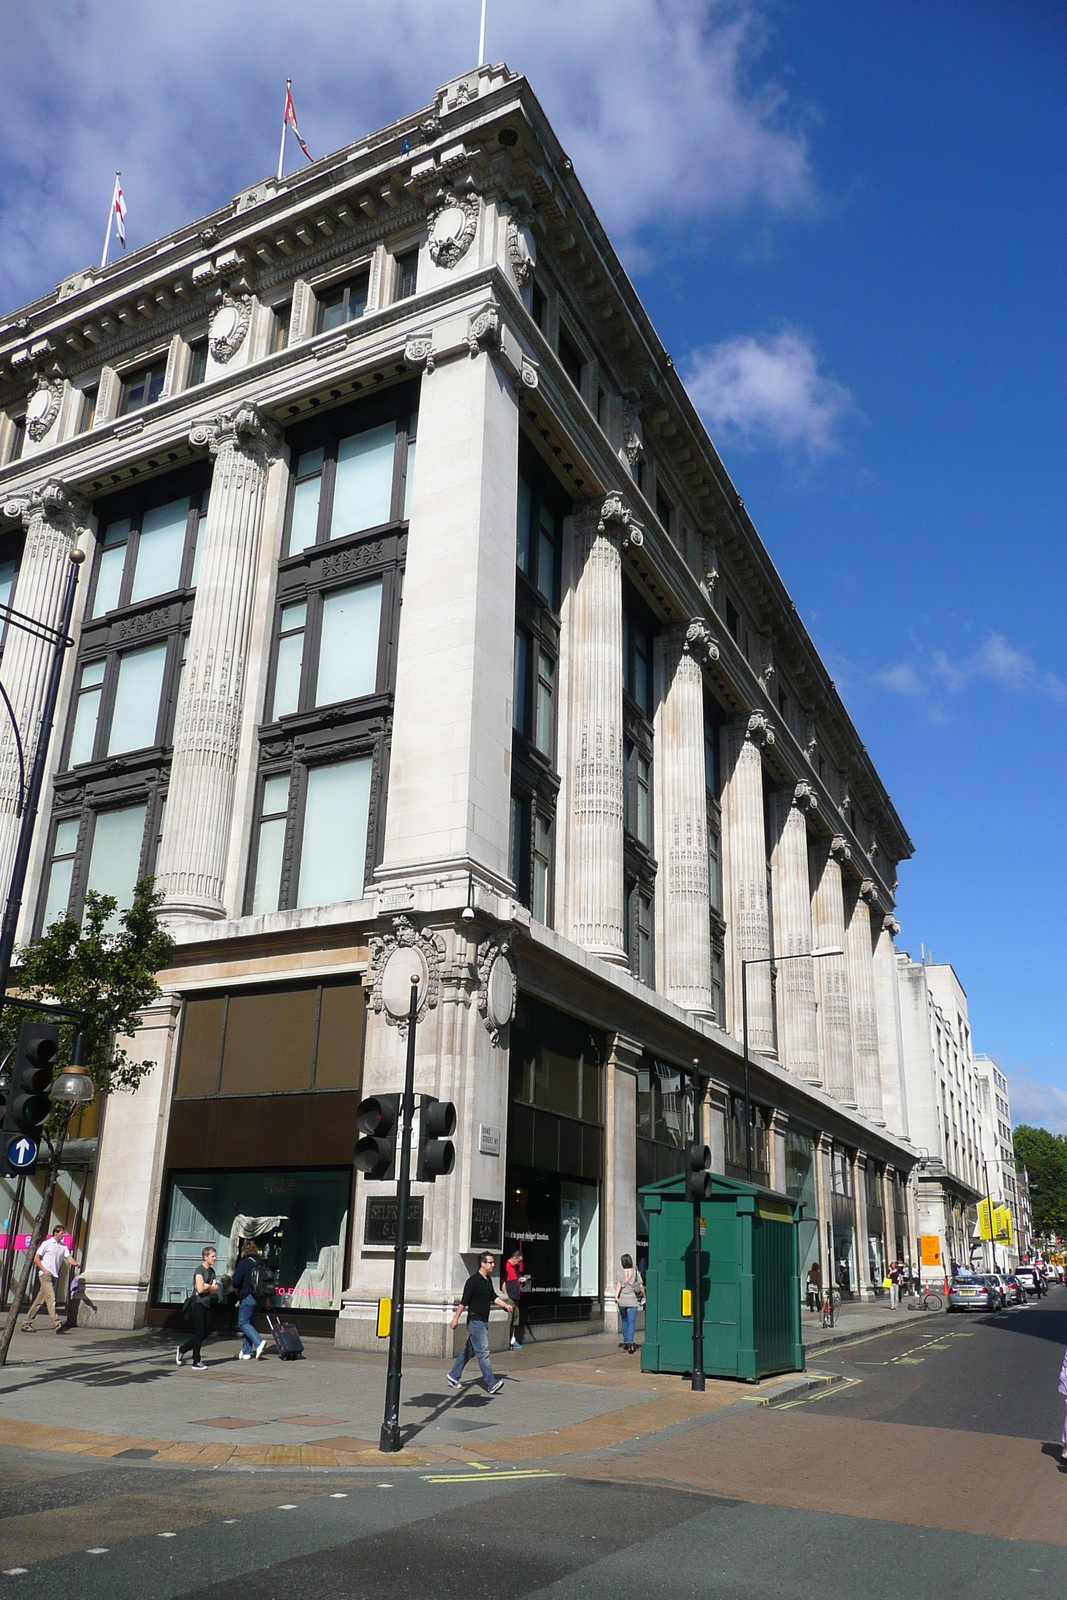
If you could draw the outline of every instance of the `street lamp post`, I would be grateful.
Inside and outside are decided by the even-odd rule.
[[[752,1138],[748,1028],[747,970],[751,965],[768,964],[775,966],[782,962],[795,959],[818,959],[831,956],[841,956],[845,953],[841,947],[824,947],[811,951],[785,955],[741,959],[742,985],[744,1102],[746,1145],[746,1180],[752,1182],[753,1167],[752,1156]]]

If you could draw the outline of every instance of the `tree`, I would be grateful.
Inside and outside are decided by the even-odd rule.
[[[117,902],[110,896],[88,892],[81,923],[72,914],[58,919],[22,952],[16,976],[18,998],[46,1002],[88,1014],[86,1066],[97,1094],[135,1090],[154,1063],[133,1059],[117,1037],[134,1035],[140,1020],[139,1013],[161,995],[155,974],[170,963],[174,942],[158,921],[158,909],[163,897],[149,877],[137,883],[131,907],[117,916]],[[5,1364],[37,1249],[49,1220],[65,1138],[74,1107],[57,1103],[44,1130],[48,1164],[46,1186],[19,1281],[0,1341],[0,1365]],[[0,1054],[5,1058],[15,1045],[23,1018],[32,1014],[17,1006],[5,1006],[0,1015]],[[57,1075],[67,1065],[76,1029],[73,1023],[62,1028],[56,1062]]]
[[[1029,1175],[1032,1213],[1035,1233],[1039,1235],[1051,1233],[1067,1234],[1067,1140],[1061,1135],[1055,1135],[1042,1128],[1020,1125],[1014,1129],[1013,1142],[1017,1167],[1026,1167]]]

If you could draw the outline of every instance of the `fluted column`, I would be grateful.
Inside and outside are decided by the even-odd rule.
[[[817,1005],[819,1057],[822,1081],[827,1091],[847,1105],[856,1106],[855,1078],[852,1051],[852,1031],[846,955],[825,957],[814,963]],[[812,864],[812,921],[815,946],[845,949],[845,925],[841,861],[850,859],[850,849],[840,835],[831,840],[822,840],[813,851]]]
[[[772,798],[774,832],[771,853],[774,948],[777,957],[813,950],[811,896],[806,815],[817,810],[817,798],[809,782],[798,782],[792,794],[787,790],[777,791]],[[781,961],[776,986],[779,1061],[798,1076],[814,1084],[820,1083],[814,962],[809,959]]]
[[[892,915],[885,915],[878,927],[873,959],[875,998],[878,1021],[878,1035],[883,1113],[889,1130],[901,1137],[909,1138],[909,1131],[904,1066],[904,1056],[897,973],[897,953],[893,942],[901,927]]]
[[[611,495],[586,506],[575,516],[575,584],[570,607],[570,679],[571,795],[567,860],[567,927],[572,940],[603,958],[625,966],[623,846],[623,789],[624,777],[621,547],[644,539],[619,496]]]
[[[6,518],[20,517],[26,529],[25,545],[11,604],[15,609],[54,630],[60,622],[70,567],[69,556],[89,518],[87,503],[54,480],[27,495],[8,501],[3,508]],[[54,646],[45,639],[37,637],[12,623],[8,628],[0,671],[0,681],[11,703],[23,748],[27,781],[38,738],[49,667]],[[7,894],[18,836],[19,767],[16,743],[6,707],[0,710],[0,895]]]
[[[658,707],[655,723],[655,850],[660,866],[657,882],[657,949],[660,991],[685,1009],[712,1015],[710,913],[702,660],[718,658],[718,648],[704,622],[698,618],[663,635],[656,643]]]
[[[774,743],[775,734],[763,714],[755,711],[746,721],[729,725],[724,736],[726,758],[722,802],[726,933],[725,950],[731,999],[730,1030],[736,1038],[742,1038],[742,961],[770,955],[767,892],[767,866],[761,749]],[[763,961],[747,971],[749,1042],[751,1051],[774,1055],[774,1037],[769,963]]]
[[[207,446],[215,462],[173,755],[158,879],[165,896],[164,911],[170,915],[215,918],[225,915],[224,880],[230,836],[246,672],[268,472],[280,444],[279,432],[251,406],[233,413],[223,412],[191,430],[192,445]]]
[[[850,886],[850,913],[847,924],[845,946],[847,959],[856,1095],[859,1110],[876,1122],[884,1126],[880,1069],[878,1023],[876,1006],[870,902],[877,904],[874,883],[865,879],[860,885]]]

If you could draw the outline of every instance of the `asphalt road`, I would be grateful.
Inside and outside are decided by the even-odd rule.
[[[227,1599],[406,1600],[640,1600],[679,1594],[738,1600],[888,1600],[906,1590],[910,1600],[999,1600],[1007,1593],[1059,1600],[1067,1593],[1067,1478],[1053,1457],[1064,1417],[1055,1382],[1067,1337],[1067,1291],[1058,1290],[1038,1305],[995,1318],[906,1316],[897,1331],[820,1354],[817,1365],[838,1379],[828,1394],[683,1426],[649,1440],[537,1468],[393,1467],[318,1470],[177,1468],[118,1458],[99,1461],[0,1450],[0,1595],[97,1600]],[[890,1494],[877,1488],[883,1462]],[[985,1499],[996,1504],[986,1532]]]

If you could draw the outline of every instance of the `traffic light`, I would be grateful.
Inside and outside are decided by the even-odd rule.
[[[457,1116],[454,1104],[423,1094],[420,1098],[420,1115],[416,1173],[417,1182],[431,1182],[452,1172],[455,1161],[455,1149],[450,1137],[456,1130]]]
[[[386,1094],[362,1100],[357,1111],[357,1127],[362,1135],[355,1147],[354,1158],[355,1168],[367,1178],[387,1181],[394,1178],[397,1135],[402,1099],[400,1094]]]
[[[711,1164],[711,1152],[707,1145],[695,1142],[688,1145],[688,1198],[695,1203],[709,1199],[712,1193]]]
[[[44,1126],[52,1109],[49,1091],[53,1076],[53,1064],[58,1053],[59,1025],[26,1020],[21,1026],[8,1092],[3,1124],[5,1156],[8,1170],[33,1172]]]

